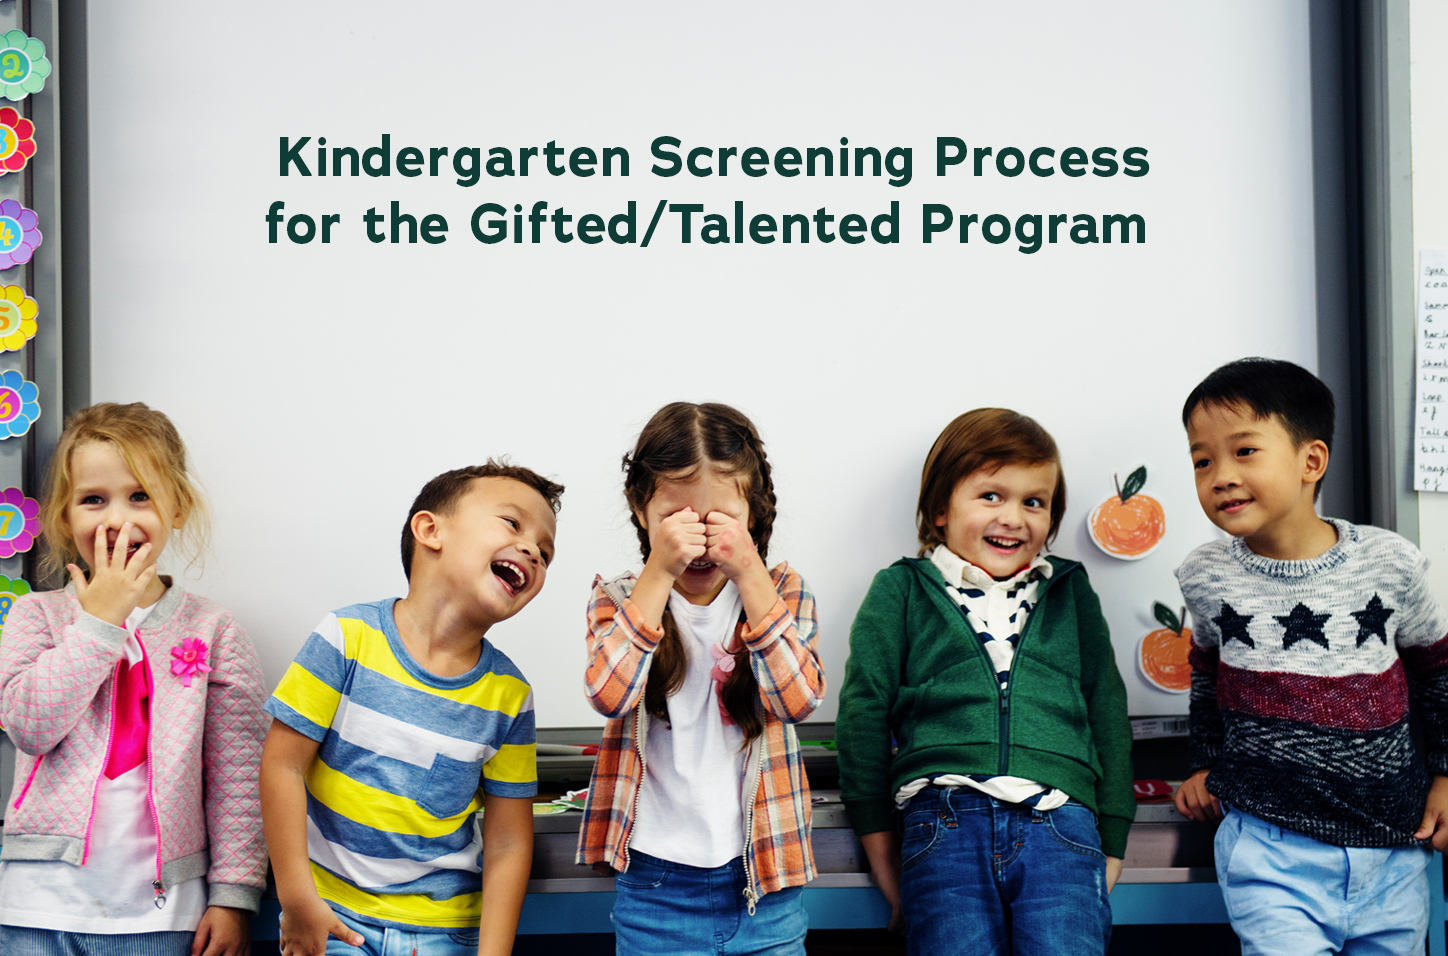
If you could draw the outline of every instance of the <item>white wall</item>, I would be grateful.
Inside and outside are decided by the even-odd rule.
[[[502,453],[567,483],[556,563],[541,597],[491,635],[535,683],[542,725],[599,724],[581,695],[584,607],[591,578],[636,564],[617,462],[651,412],[670,399],[730,401],[754,416],[775,463],[781,508],[771,556],[791,560],[818,591],[825,662],[838,689],[851,617],[874,571],[914,549],[913,503],[924,452],[955,413],[993,403],[1036,415],[1062,445],[1072,504],[1056,550],[1086,560],[1109,615],[1135,713],[1185,712],[1185,698],[1148,689],[1131,664],[1153,600],[1178,601],[1172,569],[1213,532],[1196,505],[1178,412],[1188,389],[1218,363],[1252,353],[1316,363],[1306,4],[1112,4],[678,4],[313,3],[266,6],[143,0],[90,7],[93,398],[147,401],[172,415],[190,444],[217,511],[214,552],[196,589],[236,609],[275,681],[310,628],[327,609],[402,591],[396,540],[410,500],[428,476]],[[649,247],[477,244],[466,229],[474,205],[534,201],[611,213],[637,199],[642,222],[660,197],[752,212],[879,211],[902,202],[901,245],[683,246],[665,232]],[[374,146],[384,131],[400,146],[626,145],[633,159],[630,179],[528,177],[460,188],[449,179],[278,179],[278,137],[326,136],[330,145]],[[660,179],[648,174],[650,140],[667,132],[691,144],[913,146],[915,182],[900,190],[878,179]],[[919,205],[927,201],[985,214],[1140,212],[1148,224],[1147,245],[1047,246],[1034,256],[982,243],[918,242]],[[1148,146],[1152,172],[1145,179],[933,176],[935,136],[962,135],[971,146]],[[1141,461],[1168,516],[1168,540],[1146,561],[1124,564],[1098,554],[1082,532],[1085,513]],[[445,245],[372,245],[361,238],[360,212],[396,199],[411,213],[443,212],[453,226]],[[333,244],[268,245],[263,215],[276,198],[291,212],[344,215]]]
[[[1448,3],[1443,0],[1413,0],[1410,7],[1413,226],[1416,270],[1418,265],[1416,251],[1425,248],[1448,248],[1448,66],[1442,51],[1448,47]],[[1440,600],[1448,599],[1448,494],[1419,493],[1419,544],[1430,560],[1430,579]]]

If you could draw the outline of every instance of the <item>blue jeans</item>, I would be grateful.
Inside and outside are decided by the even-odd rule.
[[[348,927],[360,934],[364,941],[361,946],[355,947],[334,937],[327,938],[326,956],[476,956],[479,943],[479,931],[477,927],[432,931],[419,931],[382,926],[363,922],[334,909],[339,919]]]
[[[1240,936],[1244,956],[1279,954],[1301,956],[1342,952],[1356,956],[1423,953],[1426,937],[1429,897],[1426,871],[1432,852],[1420,847],[1376,848],[1347,848],[1329,845],[1231,808],[1217,832],[1214,849],[1219,883],[1234,931]]]
[[[1093,812],[1076,801],[1043,813],[1029,804],[1007,804],[973,790],[930,787],[917,794],[902,811],[901,894],[910,956],[928,956],[968,950],[974,955],[1056,956],[1104,953],[1111,935],[1111,913],[1107,898],[1104,860]]]
[[[87,934],[28,927],[0,926],[0,956],[189,956],[195,932],[164,932],[121,934]]]
[[[792,887],[761,896],[751,917],[743,892],[747,883],[741,858],[711,870],[675,863],[632,851],[628,870],[616,875],[616,899],[612,914],[618,956],[747,956],[803,956],[807,921],[801,887]]]

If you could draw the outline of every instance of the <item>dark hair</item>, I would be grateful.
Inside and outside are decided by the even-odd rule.
[[[508,478],[522,483],[538,492],[545,500],[556,515],[560,507],[564,486],[541,476],[528,468],[490,459],[485,464],[456,469],[445,472],[428,481],[418,494],[410,509],[401,533],[401,556],[404,570],[410,581],[411,565],[415,548],[415,540],[411,527],[411,520],[417,513],[425,511],[437,514],[450,514],[473,480],[481,478]]]
[[[1201,406],[1243,406],[1259,420],[1276,416],[1296,447],[1321,439],[1331,453],[1335,423],[1335,401],[1332,392],[1322,381],[1302,367],[1290,362],[1258,357],[1250,357],[1228,363],[1214,370],[1193,389],[1183,406],[1182,419],[1184,427],[1189,427],[1192,414]],[[1314,499],[1320,491],[1321,480],[1314,489]]]
[[[645,561],[651,552],[647,529],[640,517],[662,481],[692,480],[706,467],[737,479],[749,507],[750,533],[761,559],[766,557],[776,511],[776,499],[769,465],[757,431],[745,415],[726,404],[674,402],[659,410],[642,429],[633,452],[623,457],[624,491]],[[659,719],[668,721],[668,697],[682,686],[687,670],[687,653],[668,609],[663,614],[663,637],[655,652],[645,689],[646,711]],[[721,689],[720,699],[749,742],[763,732],[757,685],[748,657],[750,652],[742,646],[735,652],[736,666]]]
[[[962,414],[948,424],[933,444],[923,467],[917,513],[917,529],[923,555],[934,546],[944,543],[944,537],[935,523],[937,517],[948,509],[951,496],[960,480],[981,469],[995,470],[1011,464],[1030,465],[1053,463],[1057,466],[1057,480],[1051,498],[1048,544],[1056,537],[1066,506],[1066,487],[1057,447],[1051,435],[1032,418],[1007,409],[979,408]]]

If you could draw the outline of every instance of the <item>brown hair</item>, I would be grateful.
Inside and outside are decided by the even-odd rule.
[[[962,414],[948,424],[933,444],[924,464],[917,513],[917,524],[921,555],[945,541],[935,519],[948,509],[950,499],[959,481],[980,469],[996,470],[1010,464],[1031,465],[1053,462],[1057,467],[1057,482],[1051,497],[1048,544],[1055,538],[1066,506],[1066,487],[1057,447],[1050,434],[1033,419],[1008,409],[980,408]]]
[[[625,494],[645,562],[651,553],[648,530],[640,518],[661,481],[691,480],[705,467],[737,479],[749,506],[750,533],[761,559],[765,559],[776,512],[776,499],[769,465],[757,431],[745,415],[726,404],[674,402],[659,410],[642,429],[632,454],[624,456]],[[655,652],[645,690],[645,705],[649,714],[668,721],[668,698],[682,686],[687,666],[687,653],[668,608],[663,615],[663,637]],[[736,666],[720,690],[720,699],[748,742],[763,732],[757,681],[750,666],[749,651],[741,646],[735,653]]]
[[[411,527],[411,519],[421,511],[447,515],[453,511],[473,480],[480,478],[508,478],[524,484],[538,492],[545,500],[556,516],[560,508],[564,486],[543,477],[530,469],[489,458],[485,464],[451,470],[434,477],[425,484],[413,502],[401,532],[401,558],[405,573],[410,580],[411,563],[415,552],[415,540]]]
[[[174,509],[181,521],[173,536],[180,547],[192,553],[194,563],[204,553],[209,534],[209,517],[195,477],[191,474],[187,450],[172,422],[166,415],[139,402],[130,404],[102,403],[78,411],[69,418],[50,461],[45,482],[45,498],[40,514],[43,535],[48,547],[41,564],[43,574],[60,574],[67,563],[80,561],[66,518],[74,485],[70,462],[75,449],[89,442],[110,442],[149,496],[163,512]]]

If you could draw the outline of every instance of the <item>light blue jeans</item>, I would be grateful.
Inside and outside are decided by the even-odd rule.
[[[162,932],[127,934],[88,934],[27,927],[0,926],[0,956],[189,956],[195,936],[194,932]]]
[[[1424,953],[1429,899],[1426,869],[1432,852],[1420,847],[1362,848],[1332,846],[1231,808],[1215,837],[1215,859],[1219,881],[1233,929],[1241,939],[1243,956],[1314,956],[1338,952],[1356,956]]]
[[[612,914],[618,956],[805,956],[807,920],[800,886],[781,890],[761,896],[751,917],[743,893],[746,882],[741,858],[711,870],[674,863],[631,851],[629,869],[616,875],[617,896]]]
[[[363,946],[355,947],[334,937],[328,937],[326,952],[329,956],[476,956],[479,943],[479,931],[477,927],[425,932],[381,926],[360,921],[334,909],[340,920],[363,937]]]

